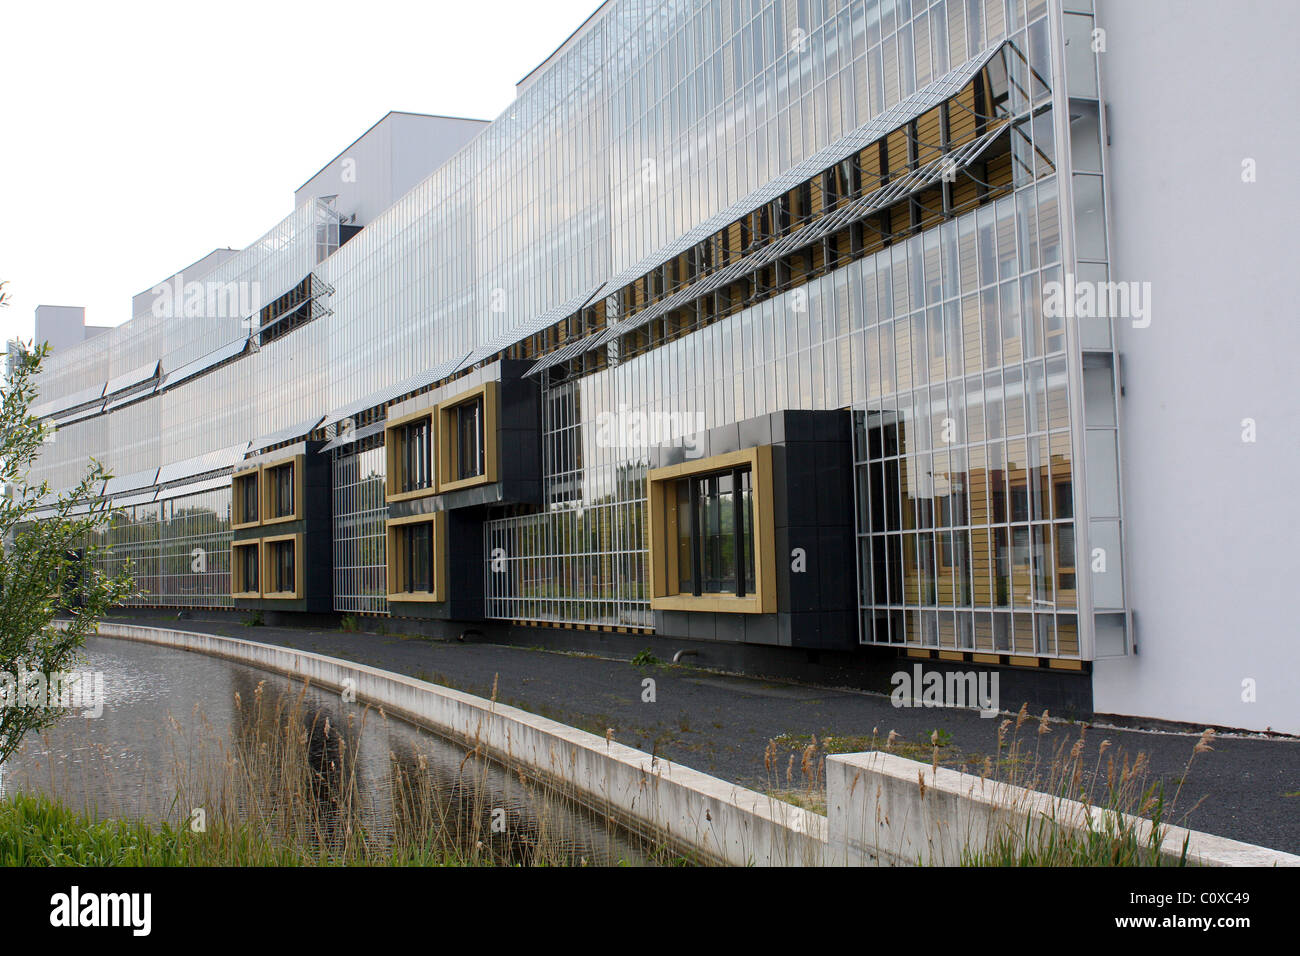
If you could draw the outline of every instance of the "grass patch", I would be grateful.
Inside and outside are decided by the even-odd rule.
[[[453,853],[433,842],[426,846],[406,845],[360,856],[333,852],[321,846],[290,842],[267,843],[261,830],[249,824],[209,829],[201,834],[165,822],[157,825],[134,821],[100,821],[74,811],[45,796],[16,794],[0,802],[0,866],[79,867],[168,866],[292,866],[362,864],[376,866],[449,866],[492,865],[492,859],[485,854]]]

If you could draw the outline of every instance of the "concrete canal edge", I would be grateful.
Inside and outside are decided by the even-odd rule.
[[[352,690],[358,703],[374,705],[531,775],[620,822],[719,864],[772,866],[960,864],[964,846],[982,846],[990,828],[1007,823],[1023,832],[1025,820],[1047,817],[1079,830],[1102,810],[881,752],[830,755],[826,758],[827,812],[825,817],[780,800],[526,711],[397,673],[310,652],[211,634],[105,622],[98,626],[99,635],[196,652],[235,661],[339,691]],[[1204,866],[1300,866],[1300,856],[1196,831],[1169,826],[1165,839],[1166,855],[1178,855],[1187,839],[1189,861]],[[1140,834],[1152,825],[1138,819]]]
[[[98,626],[99,635],[207,654],[308,681],[313,685],[338,691],[352,689],[359,704],[372,704],[470,748],[476,747],[512,768],[521,768],[592,808],[649,835],[657,835],[712,862],[734,865],[821,865],[826,844],[826,818],[774,798],[604,738],[522,710],[397,673],[305,651],[204,633],[104,622]]]
[[[1150,821],[946,768],[927,765],[882,751],[831,756],[827,760],[828,859],[847,865],[961,865],[964,849],[987,847],[989,833],[1023,833],[1042,819],[1077,833],[1092,829],[1106,834],[1108,821],[1121,816],[1144,846],[1154,826]],[[1168,862],[1177,861],[1186,842],[1188,863],[1201,866],[1300,866],[1300,856],[1180,827],[1162,827],[1161,856]]]

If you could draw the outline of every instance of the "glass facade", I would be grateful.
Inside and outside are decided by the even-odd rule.
[[[125,475],[233,447],[347,406],[432,368],[452,373],[487,342],[533,360],[572,346],[579,359],[534,376],[541,399],[541,506],[490,509],[483,526],[484,618],[650,628],[645,483],[654,448],[784,409],[851,410],[861,643],[1060,657],[1087,657],[1080,612],[1124,605],[1122,592],[1094,602],[1078,555],[1100,536],[1120,537],[1117,479],[1113,368],[1100,358],[1113,342],[1094,326],[1078,335],[1044,305],[1044,287],[1106,260],[1099,117],[1070,98],[1096,97],[1097,67],[1057,41],[1086,27],[1049,0],[623,1],[609,4],[526,82],[511,109],[342,247],[332,207],[313,200],[217,269],[222,280],[258,282],[263,304],[286,302],[274,333],[255,335],[250,351],[171,387],[165,374],[250,334],[248,322],[138,316],[123,328],[54,359],[41,400],[62,398],[159,355],[165,376],[155,393],[62,429],[40,467],[53,486],[69,485],[89,454]],[[383,432],[333,447],[334,608],[386,614],[385,455]],[[753,588],[752,507],[743,472],[681,482],[681,590],[743,592]],[[640,327],[637,314],[799,229],[809,229],[971,145],[989,151],[951,177],[941,167],[920,187],[740,277],[745,293],[726,286]],[[454,408],[455,478],[483,472],[482,406]],[[403,431],[402,490],[412,491],[432,472],[430,431]],[[163,520],[135,507],[131,526],[159,537]],[[856,130],[892,114],[898,122],[859,142]],[[787,181],[782,175],[821,154],[835,158]],[[141,552],[136,538],[113,539],[114,557]],[[227,594],[230,491],[223,502]],[[678,241],[717,221],[691,244]]]
[[[130,563],[139,594],[126,603],[138,606],[231,607],[231,493],[228,485],[222,489],[146,503],[124,506],[110,527],[100,535],[96,544],[106,550],[102,563],[106,573],[116,573]]]
[[[378,444],[363,450],[352,446],[333,452],[334,606],[340,612],[387,614],[386,583],[386,545],[385,522],[388,512],[385,502],[385,449]]]

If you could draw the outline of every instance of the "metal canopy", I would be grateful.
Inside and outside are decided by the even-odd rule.
[[[380,433],[386,428],[386,422],[381,420],[359,429],[351,429],[326,443],[319,451],[325,453],[344,447]]]
[[[163,489],[157,492],[158,500],[166,500],[223,488],[230,486],[232,479],[230,474],[212,477],[191,483]]]
[[[466,356],[462,356],[439,364],[430,369],[418,373],[390,386],[385,387],[331,412],[323,418],[322,427],[338,423],[368,409],[387,403],[398,397],[420,388],[450,374],[458,368]]]
[[[175,462],[165,465],[159,470],[156,483],[162,486],[188,478],[233,467],[235,463],[242,459],[248,447],[245,442],[179,462]]]
[[[247,348],[249,337],[245,336],[165,374],[159,386],[159,390],[164,390],[196,376],[230,359],[243,355]]]
[[[892,107],[833,143],[823,148],[730,206],[705,220],[666,246],[615,276],[608,284],[609,289],[618,289],[656,268],[743,216],[752,212],[804,181],[845,159],[959,92],[1009,41],[1001,41],[908,96]]]
[[[634,330],[697,299],[729,284],[787,255],[936,183],[943,177],[969,167],[1009,125],[1004,122],[973,140],[909,172],[900,178],[844,206],[822,219],[798,229],[718,271],[678,290],[671,295],[605,330],[546,356],[529,369],[527,375],[531,375],[589,350],[601,347],[621,335]]]
[[[606,328],[603,332],[572,342],[538,360],[525,374],[531,376],[600,346],[732,281],[940,180],[947,171],[967,168],[1005,128],[1004,124],[830,214],[824,219],[801,228],[689,286],[685,286],[658,303]],[[708,218],[665,247],[615,276],[604,288],[619,289],[791,189],[896,130],[957,93],[1011,41],[1002,41],[932,82],[832,144],[820,150],[728,208]]]
[[[141,386],[150,380],[158,377],[161,365],[160,361],[155,359],[151,362],[136,368],[128,372],[110,379],[104,392],[105,396],[111,397],[122,391]]]
[[[266,434],[255,440],[250,442],[248,450],[252,452],[258,452],[270,446],[280,444],[286,441],[303,437],[321,426],[325,416],[318,416],[303,421],[295,425]]]
[[[79,391],[63,398],[32,406],[31,414],[37,418],[56,417],[70,412],[87,403],[103,398],[106,383],[102,382],[97,385]]]
[[[89,406],[72,412],[66,413],[67,417],[53,419],[56,428],[63,428],[97,416],[103,413],[105,409],[105,404],[102,400]]]
[[[147,488],[151,488],[157,484],[159,469],[155,468],[140,471],[126,476],[110,478],[105,484],[101,493],[105,496]]]
[[[605,288],[606,283],[598,283],[587,288],[582,292],[557,306],[543,312],[523,324],[496,337],[472,351],[451,373],[474,365],[486,358],[490,357],[516,343],[551,326],[587,306],[598,293]]]

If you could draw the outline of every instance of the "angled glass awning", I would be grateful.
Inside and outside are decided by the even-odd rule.
[[[290,440],[302,438],[319,428],[324,420],[324,416],[318,416],[302,421],[295,425],[266,434],[249,443],[248,451],[256,453],[271,446],[280,444]]]
[[[931,82],[835,142],[821,149],[735,203],[705,220],[659,250],[619,273],[606,286],[612,290],[621,288],[699,243],[729,224],[754,211],[815,175],[853,155],[864,147],[917,118],[942,102],[954,96],[1010,42],[1003,41],[986,49],[956,68]]]
[[[139,389],[158,377],[161,365],[158,359],[110,379],[103,395],[110,398],[129,389]]]
[[[57,428],[63,428],[97,416],[104,412],[106,403],[100,400],[91,405],[66,413],[66,417],[56,417],[53,421]]]
[[[126,507],[143,504],[151,503],[155,501],[158,493],[156,489],[152,489],[147,491],[121,495],[114,495],[111,502],[113,507]]]
[[[678,288],[667,297],[583,339],[569,343],[537,360],[525,374],[534,375],[595,349],[771,263],[969,168],[1010,125],[1011,117],[999,117],[977,137],[923,163],[827,215],[799,227],[730,264]],[[954,96],[1003,53],[1023,59],[1010,41],[1001,41],[931,83],[831,145],[824,148],[732,206],[705,221],[636,266],[626,270],[606,285],[609,290],[621,288],[771,201],[885,137]],[[1000,63],[1001,85],[1006,83],[1005,63]]]
[[[245,336],[175,369],[165,373],[159,386],[159,390],[164,390],[203,373],[229,360],[243,355],[248,347],[249,337]]]
[[[779,259],[936,183],[945,175],[963,170],[978,159],[995,138],[1006,131],[1008,124],[1004,122],[955,150],[909,172],[901,178],[850,203],[827,216],[795,231],[695,283],[690,284],[606,331],[591,344],[597,348],[618,336],[641,327],[691,301],[725,286]]]
[[[72,412],[89,403],[103,398],[107,382],[102,382],[94,386],[79,391],[65,397],[34,405],[31,410],[31,414],[38,418],[56,417]]]
[[[153,487],[157,484],[158,468],[144,470],[124,476],[110,478],[105,484],[101,494],[106,496]]]
[[[349,429],[329,441],[320,449],[320,453],[326,453],[338,448],[342,448],[384,431],[387,423],[381,420],[355,430]]]
[[[164,488],[157,492],[157,499],[160,501],[204,492],[229,487],[231,483],[231,475],[227,474],[208,478],[193,482]]]
[[[719,270],[681,288],[667,297],[596,334],[572,343],[540,359],[525,373],[530,376],[596,348],[734,282],[795,251],[865,218],[970,166],[998,137],[1008,131],[1010,120],[1004,120],[974,139],[946,153],[819,219],[799,228]]]
[[[231,468],[243,457],[248,447],[245,442],[189,459],[164,465],[158,472],[156,483],[160,485],[168,485],[188,478]]]
[[[528,369],[526,375],[531,376],[585,352],[599,345],[608,329],[606,328],[583,338],[573,340],[559,349],[544,356]]]
[[[526,338],[546,329],[587,306],[600,291],[606,287],[607,283],[596,283],[562,303],[535,316],[530,320],[498,336],[473,350],[450,374],[454,374],[464,368],[468,368]]]
[[[466,355],[440,364],[430,369],[418,373],[390,386],[385,387],[333,411],[326,415],[321,423],[323,427],[339,423],[365,410],[388,403],[394,399],[447,376],[461,366]]]
[[[109,412],[157,394],[156,382],[153,387],[126,392],[117,398],[109,400],[104,404],[102,411]]]

